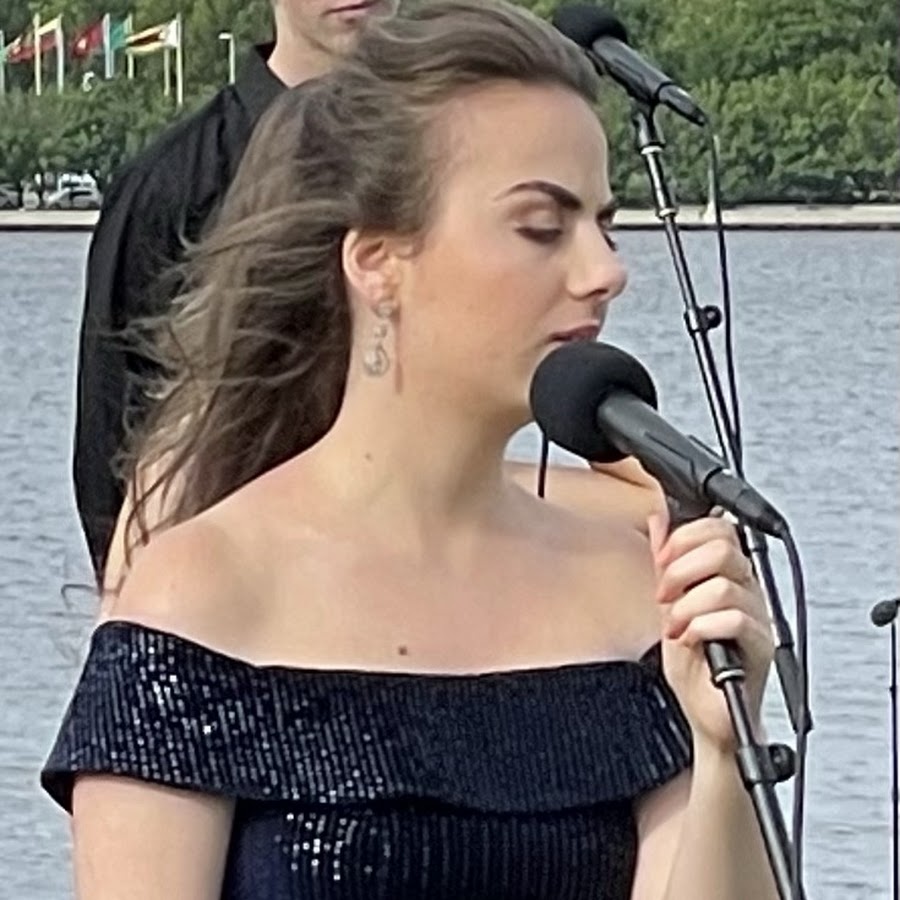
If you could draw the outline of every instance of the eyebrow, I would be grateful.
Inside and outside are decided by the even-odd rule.
[[[522,192],[539,192],[548,196],[556,202],[561,208],[569,211],[578,212],[584,209],[582,202],[575,194],[558,184],[542,180],[532,180],[517,184],[498,195],[496,199]],[[617,199],[613,197],[600,208],[597,215],[598,220],[611,219],[620,206]]]

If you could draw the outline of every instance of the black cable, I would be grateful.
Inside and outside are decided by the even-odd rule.
[[[725,229],[723,219],[718,136],[710,126],[705,131],[708,138],[708,145],[710,156],[710,185],[718,250],[724,337],[724,349],[726,368],[726,379],[728,385],[736,475],[743,476],[743,451],[740,400],[738,391],[734,347],[733,311]]]
[[[545,496],[547,471],[549,459],[549,453],[550,441],[546,434],[542,432],[541,434],[542,442],[541,453],[538,472],[537,496],[543,499]]]
[[[710,125],[705,130],[710,158],[710,201],[713,207],[719,259],[722,319],[724,332],[725,378],[728,401],[730,422],[726,420],[732,452],[732,467],[737,475],[743,476],[743,444],[740,401],[735,360],[733,310],[725,230],[723,221],[719,145],[718,136]],[[751,539],[755,566],[766,594],[778,643],[776,663],[789,708],[794,710],[792,720],[796,733],[804,732],[804,741],[813,726],[808,706],[808,672],[805,658],[792,663],[790,658],[793,648],[790,629],[778,596],[777,584],[767,560],[767,548],[764,536],[755,533]],[[807,685],[807,690],[792,703],[789,685],[803,680]],[[804,609],[798,611],[798,623],[802,613],[805,633],[806,609],[804,600]],[[802,714],[797,713],[796,706],[803,706]]]
[[[795,897],[802,897],[803,845],[808,739],[811,724],[809,714],[808,622],[805,584],[799,551],[791,533],[787,532],[782,536],[790,565],[795,597],[798,669],[798,697],[799,717],[796,738],[796,770],[794,784],[792,827],[792,886]],[[718,138],[712,128],[706,128],[710,158],[710,198],[713,207],[719,259],[727,387],[731,415],[732,437],[736,474],[743,475],[743,448],[740,401],[738,389],[734,347],[733,310],[727,252],[727,244],[723,219]],[[784,621],[775,623],[784,626],[779,634],[789,634]],[[776,616],[780,614],[783,621],[783,610],[775,610]]]
[[[799,668],[799,712],[800,720],[796,738],[796,770],[794,780],[792,828],[792,866],[793,888],[796,897],[801,897],[803,850],[802,844],[805,808],[805,791],[808,735],[809,731],[808,706],[809,687],[808,666],[808,622],[805,583],[799,551],[791,533],[787,531],[781,536],[789,561],[795,596],[797,649]]]

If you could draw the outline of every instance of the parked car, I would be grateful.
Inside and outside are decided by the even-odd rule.
[[[4,210],[17,209],[19,205],[19,197],[18,192],[14,186],[9,184],[0,184],[0,210]]]
[[[88,173],[82,173],[65,172],[58,173],[54,176],[48,176],[52,184],[56,189],[69,188],[78,188],[85,187],[97,189],[97,183],[94,177]]]
[[[92,210],[99,209],[102,203],[102,196],[95,186],[71,186],[59,189],[50,194],[46,199],[45,205],[48,210]]]
[[[22,206],[23,210],[30,211],[41,208],[41,199],[35,188],[32,184],[26,184],[23,191],[22,200]]]

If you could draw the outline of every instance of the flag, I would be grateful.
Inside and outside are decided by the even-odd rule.
[[[33,37],[30,32],[20,36],[12,41],[5,49],[5,62],[11,64],[29,62],[33,59],[35,54]]]
[[[106,78],[111,78],[113,74],[113,62],[112,55],[115,50],[124,49],[127,36],[130,31],[130,17],[117,21],[112,21],[111,16],[107,13],[103,18],[84,27],[76,34],[71,44],[71,54],[74,58],[83,59],[88,59],[102,51],[104,56],[104,73]]]
[[[57,17],[42,24],[41,23],[37,29],[37,34],[40,36],[55,33],[61,29],[62,25],[62,16],[58,15]]]
[[[85,59],[94,55],[104,47],[104,24],[102,19],[81,29],[74,38],[71,45],[71,53],[74,58]]]
[[[126,49],[127,44],[127,40],[131,32],[131,16],[114,22],[110,20],[107,45],[111,51]]]
[[[157,26],[153,26],[136,33],[128,35],[125,39],[125,48],[128,53],[136,55],[143,55],[166,49],[176,49],[180,47],[180,25],[179,18],[177,17],[170,21]]]
[[[171,57],[174,50],[175,69],[176,105],[182,107],[184,100],[184,67],[182,37],[182,17],[180,13],[171,20],[165,23],[147,28],[135,33],[130,33],[125,40],[126,53],[129,64],[129,78],[133,77],[133,69],[135,57],[148,55],[158,51],[163,51],[163,83],[165,96],[169,96],[171,89]]]
[[[57,89],[61,94],[64,88],[65,47],[61,14],[42,25],[39,14],[35,14],[33,21],[33,31],[35,38],[34,68],[35,76],[35,92],[39,97],[42,92],[43,72],[42,55],[45,51],[56,50]]]
[[[35,26],[36,34],[40,41],[40,52],[47,52],[61,46],[62,26],[62,16],[60,15],[45,23]]]

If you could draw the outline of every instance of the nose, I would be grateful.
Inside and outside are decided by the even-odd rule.
[[[611,301],[623,291],[627,283],[627,271],[621,259],[611,244],[609,238],[596,223],[590,222],[581,229],[572,244],[572,258],[569,273],[568,284],[570,296],[576,299],[604,303]]]

